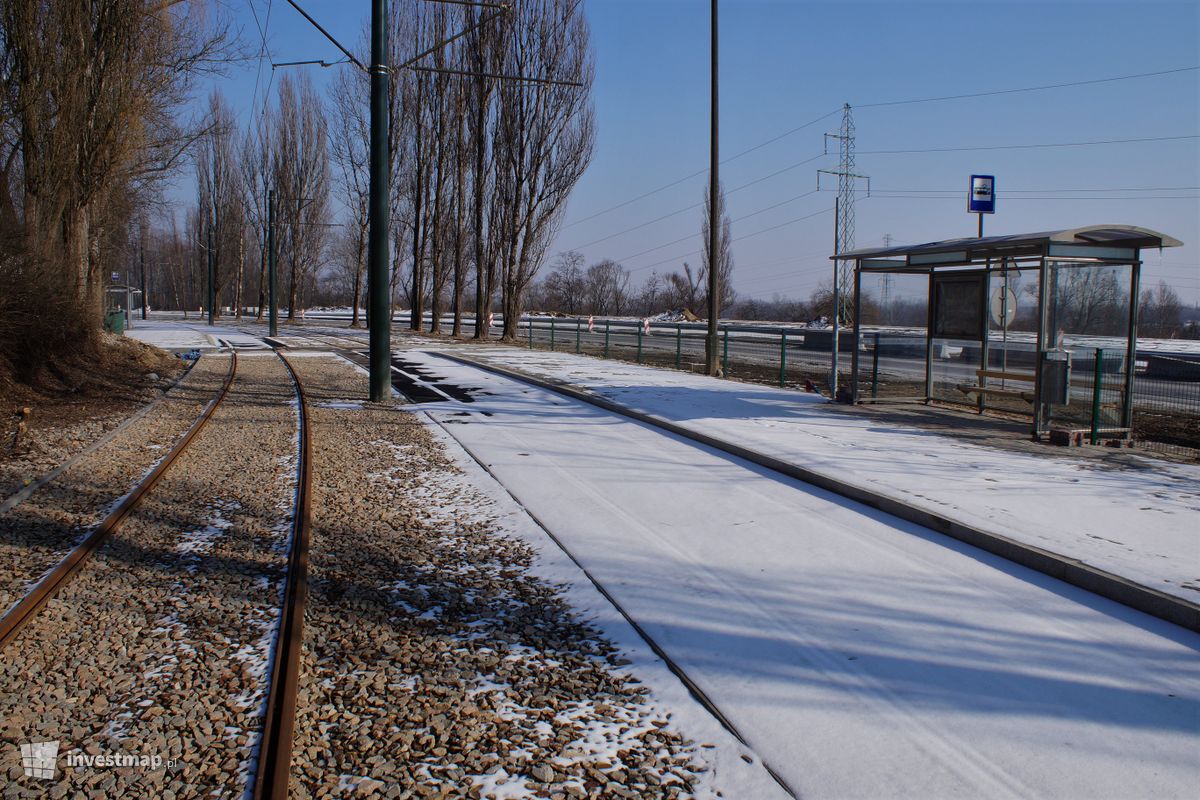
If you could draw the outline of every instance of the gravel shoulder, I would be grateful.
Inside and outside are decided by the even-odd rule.
[[[239,797],[252,773],[266,686],[268,656],[274,639],[295,487],[296,410],[290,381],[279,359],[266,355],[239,358],[239,373],[223,405],[142,505],[84,569],[5,652],[0,699],[0,737],[4,742],[5,797]],[[23,777],[16,745],[34,740],[59,742],[59,769],[54,784]],[[98,757],[161,758],[161,762],[126,766],[72,766],[70,761]],[[206,377],[224,377],[219,367]]]
[[[549,540],[485,473],[464,463],[451,440],[410,407],[365,403],[366,378],[347,363],[328,358],[295,359],[311,400],[315,464],[313,542],[292,789],[297,798],[359,794],[385,797],[718,797],[735,788],[737,797],[782,796],[753,757],[704,715],[665,669],[627,628],[619,645],[594,623],[616,631],[615,611],[594,601],[600,595],[557,556],[524,537]],[[589,592],[593,597],[586,617],[575,604]]]
[[[75,354],[79,362],[55,364],[57,379],[47,374],[33,386],[8,381],[0,363],[0,502],[25,485],[46,474],[111,431],[166,392],[185,367],[184,362],[159,349],[127,337],[104,334],[98,352]],[[26,408],[31,413],[22,426],[20,412]]]
[[[213,397],[228,372],[229,356],[204,356],[170,392],[141,419],[77,461],[0,518],[0,611],[6,610],[95,526],[135,484],[165,456]],[[80,451],[91,442],[80,439]],[[91,422],[83,425],[104,427],[102,423]]]

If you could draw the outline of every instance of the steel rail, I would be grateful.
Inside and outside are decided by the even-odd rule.
[[[232,351],[229,370],[220,390],[197,419],[167,455],[117,505],[108,515],[19,601],[0,619],[0,651],[7,647],[20,632],[57,593],[78,574],[87,560],[122,523],[194,439],[226,396],[236,374],[237,366],[237,353]]]
[[[168,395],[177,388],[189,374],[197,361],[192,361],[160,396],[131,415],[114,428],[101,436],[86,447],[28,485],[16,491],[0,503],[0,517],[29,499],[38,490],[81,461],[109,443],[118,436],[126,431],[164,402]]]
[[[255,800],[287,800],[289,792],[292,748],[294,736],[297,693],[305,608],[308,592],[307,572],[311,522],[311,440],[306,396],[300,378],[287,358],[276,348],[276,354],[286,368],[294,384],[298,401],[299,458],[297,468],[297,486],[287,578],[279,627],[272,658],[271,683],[268,692],[258,766],[253,792]]]

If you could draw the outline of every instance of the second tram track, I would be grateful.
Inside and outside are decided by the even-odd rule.
[[[152,489],[186,449],[223,401],[236,375],[237,367],[237,354],[232,352],[229,371],[220,389],[198,418],[169,452],[116,506],[83,540],[76,545],[17,602],[0,619],[0,651],[4,650],[49,601],[78,574],[87,561],[113,532],[117,530],[146,494]]]
[[[302,653],[304,616],[308,592],[307,576],[311,525],[311,440],[306,396],[299,375],[285,356],[276,349],[276,354],[285,366],[295,386],[298,401],[299,431],[296,501],[289,552],[287,577],[277,637],[273,648],[271,676],[264,716],[264,725],[253,792],[255,800],[286,800],[289,792],[292,744],[294,735],[299,670]]]
[[[297,412],[297,463],[294,502],[280,612],[268,660],[268,673],[257,759],[246,796],[281,800],[288,796],[300,664],[302,652],[311,520],[311,497],[312,451],[307,400],[301,378],[284,354],[274,350],[294,386]],[[231,348],[229,369],[217,394],[163,459],[124,496],[110,513],[0,618],[0,652],[12,643],[48,603],[81,572],[89,561],[184,453],[224,401],[237,375],[238,355]]]

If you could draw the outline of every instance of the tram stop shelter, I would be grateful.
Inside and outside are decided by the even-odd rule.
[[[1128,438],[1132,427],[1141,251],[1182,245],[1177,239],[1145,228],[1123,225],[1097,225],[1058,231],[949,240],[916,245],[855,250],[833,255],[835,262],[853,261],[852,342],[840,341],[838,350],[851,349],[850,402],[884,402],[947,403],[1031,417],[1033,438],[1073,436],[1075,441]]]

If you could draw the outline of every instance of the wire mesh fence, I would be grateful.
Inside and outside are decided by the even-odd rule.
[[[1050,418],[1056,429],[1071,433],[1079,442],[1095,444],[1125,438],[1139,448],[1200,462],[1200,360],[1151,354],[1138,357],[1132,399],[1132,429],[1123,427],[1127,365],[1123,348],[1075,347],[1067,402],[1052,406]],[[858,397],[871,402],[936,400],[985,411],[1033,417],[1036,352],[1028,342],[981,352],[979,343],[926,337],[924,330],[879,331],[864,332],[858,355]],[[529,348],[573,353],[704,374],[707,327],[702,323],[527,317],[521,320],[522,343]],[[718,360],[725,377],[830,395],[833,335],[830,329],[721,324],[718,333]],[[839,339],[839,385],[850,384],[853,337],[845,331]]]
[[[1147,354],[1138,356],[1133,407],[1133,437],[1138,446],[1200,461],[1200,359],[1190,359],[1165,355]]]

